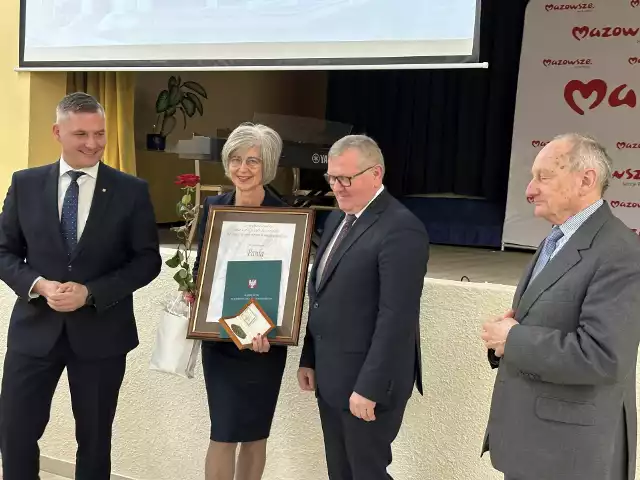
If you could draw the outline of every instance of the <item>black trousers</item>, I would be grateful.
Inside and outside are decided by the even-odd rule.
[[[4,480],[39,480],[39,451],[38,443],[49,421],[52,398],[63,370],[67,369],[73,412],[76,423],[77,448],[75,480],[109,480],[111,467],[111,448],[112,426],[116,410],[119,393],[126,366],[126,355],[94,360],[78,358],[71,349],[64,330],[58,342],[46,357],[33,357],[9,350],[5,357],[0,404],[0,448],[2,459]]]
[[[350,411],[337,409],[330,406],[319,396],[318,401],[325,446],[325,450],[329,480],[393,480],[387,472],[387,468],[392,462],[391,444],[395,439],[401,426],[406,404],[393,409],[387,410],[377,407],[375,412],[376,420],[372,422],[367,422],[352,415]]]

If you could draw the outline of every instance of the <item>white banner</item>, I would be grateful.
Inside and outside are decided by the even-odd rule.
[[[545,220],[534,218],[532,206],[527,202],[525,191],[531,177],[531,168],[536,155],[547,142],[558,134],[574,132],[592,135],[606,147],[613,160],[614,175],[605,196],[616,215],[640,235],[640,106],[638,102],[640,94],[640,0],[601,0],[588,3],[552,3],[547,0],[531,0],[526,13],[514,125],[506,215],[502,243],[507,246],[537,247],[548,233],[550,226]]]

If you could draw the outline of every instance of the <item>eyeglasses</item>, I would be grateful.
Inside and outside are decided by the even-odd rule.
[[[373,165],[351,176],[333,176],[326,173],[324,175],[325,180],[332,186],[334,185],[336,181],[343,187],[351,187],[351,180],[363,174],[369,170],[375,167],[377,165]]]
[[[254,157],[248,157],[244,162],[249,169],[256,169],[262,164],[262,160],[258,158]],[[232,168],[240,168],[243,163],[243,159],[239,157],[234,157],[229,160],[229,166]]]

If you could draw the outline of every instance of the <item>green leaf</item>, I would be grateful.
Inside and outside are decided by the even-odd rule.
[[[169,91],[167,90],[162,90],[158,96],[156,103],[156,113],[160,114],[161,113],[165,112],[169,106]]]
[[[173,116],[176,112],[176,106],[169,106],[165,113],[168,116]]]
[[[184,205],[188,205],[191,201],[192,198],[190,194],[187,194],[182,197],[182,204]]]
[[[177,85],[180,86],[181,84],[181,78],[179,75],[177,78]]]
[[[171,88],[178,85],[179,84],[179,80],[177,80],[175,76],[171,76],[169,79],[168,84],[169,88]]]
[[[182,109],[181,107],[177,109],[182,113],[183,118],[183,122],[184,126],[183,129],[186,129],[187,125],[187,117],[183,108]]]
[[[173,278],[178,284],[182,285],[186,285],[184,281],[184,279],[181,275],[182,270],[179,270],[173,277]]]
[[[169,106],[177,106],[180,102],[183,95],[179,87],[177,85],[170,88],[169,93]]]
[[[182,262],[183,260],[181,252],[178,250],[173,257],[165,262],[166,265],[171,268],[175,268],[179,266]]]
[[[165,137],[169,135],[173,130],[175,128],[177,121],[175,117],[173,116],[166,116],[165,114],[163,121],[161,131],[161,135],[165,136]]]
[[[193,117],[195,113],[196,109],[196,105],[195,104],[190,98],[186,96],[182,98],[182,105],[186,113],[189,117]]]
[[[188,98],[195,104],[196,110],[200,113],[198,114],[203,115],[203,105],[199,97],[198,97],[194,94],[190,92],[186,92],[185,94],[187,98]]]
[[[187,81],[182,85],[183,87],[191,90],[197,93],[206,99],[207,98],[208,98],[206,90],[199,84],[195,82],[191,81]]]

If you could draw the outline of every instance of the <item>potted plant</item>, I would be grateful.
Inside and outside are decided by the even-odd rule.
[[[183,119],[183,129],[187,128],[187,117],[191,118],[197,113],[203,115],[204,109],[202,99],[208,99],[206,90],[198,83],[193,81],[188,81],[182,82],[181,76],[172,76],[169,78],[167,88],[162,90],[158,95],[155,106],[157,116],[156,123],[154,127],[154,133],[147,135],[147,148],[153,150],[164,150],[166,146],[166,138],[175,128],[178,122],[177,116],[179,111]]]

